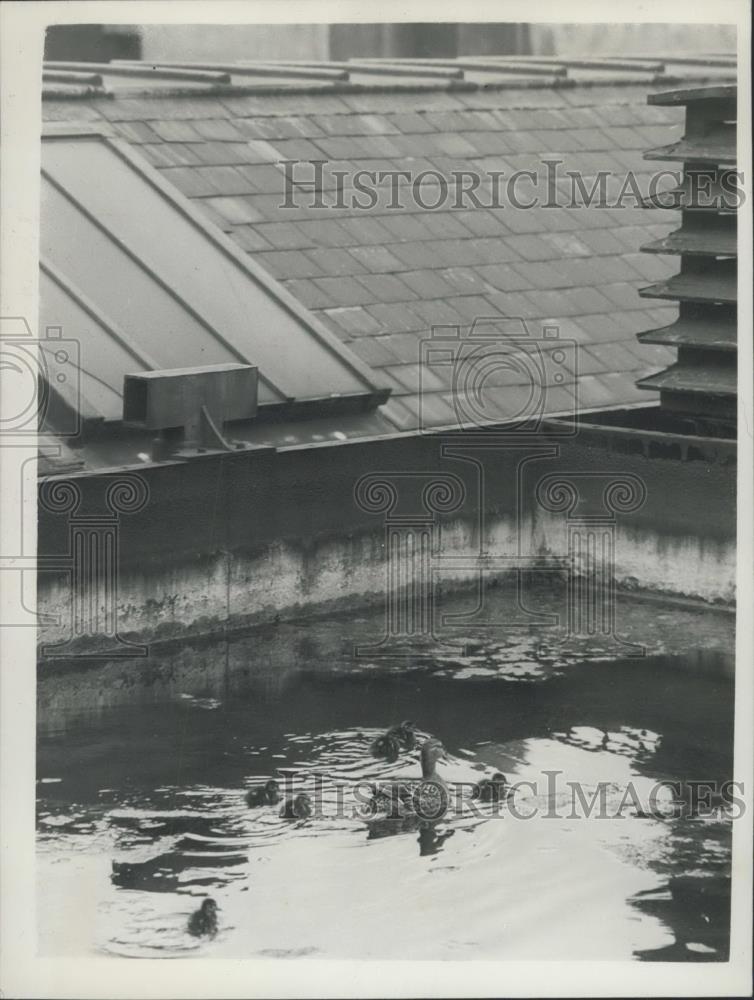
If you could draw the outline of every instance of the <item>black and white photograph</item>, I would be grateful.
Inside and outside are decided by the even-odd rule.
[[[752,829],[752,427],[750,10],[734,0],[689,11],[679,3],[637,13],[596,4],[403,5],[368,11],[355,4],[5,3],[3,45],[2,529],[2,995],[17,997],[749,996],[751,991]]]

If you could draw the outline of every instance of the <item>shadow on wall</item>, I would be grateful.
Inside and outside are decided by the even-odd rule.
[[[45,32],[44,60],[66,61],[106,62],[117,58],[140,59],[142,55],[141,29],[132,25],[111,25],[80,24],[76,25],[52,25]]]

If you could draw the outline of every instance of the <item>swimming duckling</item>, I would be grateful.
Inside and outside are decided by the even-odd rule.
[[[403,749],[409,751],[414,749],[416,744],[416,724],[411,721],[405,720],[398,725],[391,727],[388,731],[387,735],[397,738],[400,745]]]
[[[196,937],[206,936],[211,937],[215,937],[218,930],[218,920],[217,915],[218,907],[215,901],[211,898],[205,898],[198,909],[190,915],[188,923],[188,933]]]
[[[286,819],[306,819],[310,817],[313,811],[312,802],[309,796],[305,793],[301,793],[287,798],[280,812],[280,817]]]
[[[413,812],[412,797],[411,792],[407,784],[402,782],[387,782],[389,783],[373,784],[369,785],[370,798],[366,804],[367,815],[374,816],[382,814],[388,818],[395,819],[403,816],[408,812]]]
[[[495,772],[491,778],[486,778],[479,781],[474,787],[472,791],[472,799],[487,803],[498,803],[504,796],[507,785],[507,781],[506,776],[499,772]]]
[[[370,749],[372,756],[385,759],[390,763],[396,762],[400,754],[401,745],[397,736],[390,729],[387,732],[377,737],[372,743]]]
[[[112,868],[111,879],[114,885],[118,885],[124,888],[132,888],[136,886],[139,878],[139,871],[135,865],[127,862],[123,862],[111,861]]]
[[[246,802],[249,807],[256,807],[268,805],[277,805],[280,801],[280,788],[278,782],[271,778],[262,786],[250,789],[246,795]]]

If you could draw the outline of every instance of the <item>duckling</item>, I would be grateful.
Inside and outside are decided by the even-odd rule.
[[[396,761],[400,754],[401,745],[397,736],[389,729],[387,732],[377,737],[372,743],[370,749],[372,756],[386,759],[388,763],[392,763]]]
[[[486,778],[479,781],[474,787],[472,791],[472,799],[487,803],[497,803],[504,796],[507,785],[507,779],[501,772],[495,772],[491,778]]]
[[[305,793],[301,793],[287,798],[280,812],[280,817],[286,819],[308,819],[312,814],[313,810],[311,798]]]
[[[400,745],[404,750],[410,751],[414,749],[416,745],[416,724],[411,721],[405,720],[398,725],[391,727],[388,731],[387,735],[397,738]]]
[[[218,907],[216,903],[213,899],[208,897],[203,900],[199,908],[190,915],[188,922],[188,933],[196,937],[206,936],[211,937],[215,937],[218,930],[218,920],[217,915]]]
[[[412,797],[407,784],[400,782],[378,784],[371,784],[369,789],[372,796],[366,804],[368,815],[373,816],[383,814],[387,817],[393,819],[399,818],[412,810]]]
[[[139,871],[135,865],[127,862],[123,862],[111,861],[112,868],[111,877],[113,884],[118,885],[124,888],[131,888],[135,887],[139,879]]]
[[[250,789],[247,793],[245,797],[246,802],[249,807],[256,807],[268,805],[277,805],[280,801],[280,788],[278,782],[273,779],[269,779],[263,786]]]

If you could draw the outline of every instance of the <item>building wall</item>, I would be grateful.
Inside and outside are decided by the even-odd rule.
[[[184,60],[227,63],[245,59],[298,60],[329,58],[329,26],[322,24],[232,25],[176,24],[151,24],[139,26],[142,42],[142,57],[145,61],[156,60]]]
[[[254,455],[207,456],[142,470],[149,496],[143,509],[119,515],[118,630],[145,639],[196,634],[384,602],[388,569],[386,521],[392,523],[393,541],[428,530],[432,545],[431,566],[441,593],[506,577],[518,566],[535,566],[544,556],[557,559],[546,572],[565,573],[569,549],[589,527],[584,515],[597,518],[616,546],[610,575],[619,585],[716,602],[733,602],[735,574],[735,466],[730,455],[702,456],[651,453],[651,448],[617,450],[609,434],[598,433],[560,441],[541,437],[520,448],[453,445],[452,454],[443,456],[437,438],[419,438]],[[70,551],[69,531],[75,519],[102,512],[115,473],[79,477],[83,501],[73,515],[49,512],[42,501],[39,530],[39,555],[63,557]],[[72,590],[69,575],[50,569],[39,577],[39,609],[61,619],[40,634],[42,644],[61,642],[71,636]],[[612,508],[605,504],[605,489],[613,480],[642,484],[647,496],[637,508],[623,513],[620,495]],[[416,556],[395,584],[397,588],[418,577]],[[354,486],[363,476],[361,505],[354,500]],[[545,477],[551,481],[548,510],[543,503]],[[559,492],[554,478],[572,484]],[[585,567],[584,547],[575,565]]]

